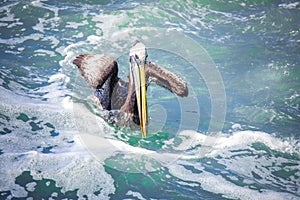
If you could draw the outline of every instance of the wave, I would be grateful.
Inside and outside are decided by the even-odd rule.
[[[291,138],[280,138],[275,135],[257,131],[239,131],[228,134],[220,134],[210,135],[188,130],[180,132],[173,138],[164,140],[161,148],[157,150],[146,149],[140,146],[132,146],[129,141],[134,135],[129,136],[108,125],[103,119],[87,109],[86,105],[72,102],[72,99],[68,99],[68,108],[63,108],[63,101],[59,104],[46,103],[33,105],[31,100],[21,105],[12,102],[1,105],[1,123],[5,124],[6,130],[2,129],[1,164],[1,178],[6,184],[0,186],[2,192],[12,188],[18,197],[25,193],[23,189],[13,181],[25,170],[29,171],[34,180],[48,179],[55,180],[58,187],[63,187],[65,192],[79,188],[78,195],[91,194],[101,188],[101,195],[106,198],[116,190],[112,185],[105,182],[113,182],[111,176],[105,171],[107,167],[125,173],[158,173],[162,168],[166,169],[164,176],[175,177],[180,180],[177,184],[216,193],[228,198],[250,199],[254,197],[283,199],[284,196],[289,199],[296,198],[293,194],[297,191],[299,168],[300,145],[298,140]],[[50,82],[65,80],[65,75],[58,74],[50,78]],[[24,101],[11,94],[11,98],[16,101]],[[11,163],[16,166],[13,171],[9,171]],[[146,139],[140,138],[141,142]]]

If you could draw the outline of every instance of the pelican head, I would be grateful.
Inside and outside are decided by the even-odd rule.
[[[134,83],[135,90],[136,94],[137,105],[141,131],[143,137],[146,137],[147,135],[148,112],[147,108],[146,89],[146,81],[145,68],[147,56],[147,50],[144,44],[138,41],[137,40],[130,50],[130,75]]]

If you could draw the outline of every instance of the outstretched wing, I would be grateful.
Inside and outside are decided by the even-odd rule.
[[[153,63],[147,61],[145,70],[146,72],[146,77],[147,83],[153,82],[160,86],[165,88],[178,95],[179,96],[183,97],[188,96],[188,88],[186,83],[182,78],[167,70]]]
[[[113,75],[117,76],[118,70],[118,66],[116,61],[110,56],[102,54],[95,55],[87,54],[83,54],[76,57],[73,62],[78,68],[81,74],[91,88],[96,89],[102,86],[108,78],[109,76]]]

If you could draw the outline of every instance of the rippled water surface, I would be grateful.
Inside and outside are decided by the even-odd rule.
[[[146,1],[92,1],[51,0],[21,1],[5,0],[0,3],[0,186],[0,199],[51,199],[246,199],[300,199],[300,142],[300,3],[296,1],[272,1],[268,0],[254,1],[225,1],[221,0],[207,1],[172,1],[168,0]],[[142,138],[139,130],[122,130],[107,123],[90,96],[93,92],[85,83],[72,62],[76,55],[87,53],[98,54],[105,53],[115,57],[119,64],[119,75],[126,80],[128,71],[128,55],[130,47],[137,38],[148,46],[149,60],[159,64],[181,76],[187,81],[190,96],[181,98],[153,84],[148,88],[148,103],[150,119],[148,138]]]

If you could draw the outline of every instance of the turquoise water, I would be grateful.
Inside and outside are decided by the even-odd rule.
[[[189,1],[185,2],[165,0],[149,1],[69,1],[26,0],[22,1],[1,1],[0,6],[0,108],[0,199],[110,199],[300,199],[300,144],[299,140],[300,120],[300,3],[296,1]],[[119,74],[124,80],[127,76],[129,48],[137,38],[147,45],[150,60],[182,76],[188,82],[189,94],[188,98],[181,98],[153,84],[148,89],[149,123],[149,137],[143,139],[138,129],[128,130],[111,126],[102,118],[103,114],[90,97],[93,91],[89,89],[71,61],[78,55],[84,53],[106,53],[115,57],[119,63]]]

